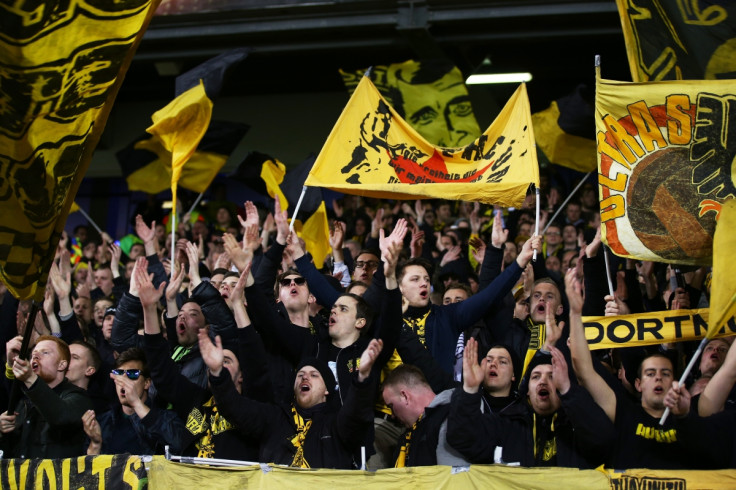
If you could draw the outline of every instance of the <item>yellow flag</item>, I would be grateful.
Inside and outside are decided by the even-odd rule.
[[[723,203],[736,195],[731,165],[736,157],[736,114],[736,80],[672,81],[634,83],[603,80],[598,75],[596,95],[596,135],[598,159],[600,203],[603,239],[616,255],[638,259],[673,263],[709,265],[711,261],[716,217]]]
[[[563,128],[560,123],[561,110],[557,101],[553,101],[548,108],[532,115],[535,138],[540,150],[544,152],[550,162],[582,172],[589,172],[596,169],[596,145],[594,140],[570,133]],[[586,126],[590,131],[591,138],[593,134],[592,127]],[[593,109],[588,106],[591,115]],[[568,114],[567,119],[573,119]],[[578,109],[578,107],[572,107],[571,109]]]
[[[714,237],[713,262],[713,273],[711,285],[710,310],[713,321],[709,323],[709,327],[706,337],[712,338],[716,333],[732,316],[736,315],[736,276],[731,269],[736,257],[736,245],[733,234],[736,227],[736,201],[730,200],[724,204],[719,215]]]
[[[506,206],[517,206],[521,204],[531,183],[539,184],[539,175],[529,105],[525,85],[520,86],[488,129],[470,145],[457,148],[436,147],[425,140],[385,101],[368,78],[363,77],[325,143],[304,185],[326,187],[341,192],[379,198],[412,199],[424,197],[478,201]]]
[[[281,162],[275,159],[269,159],[263,162],[260,175],[266,186],[266,189],[270,197],[279,199],[281,208],[282,211],[288,209],[289,204],[287,199],[280,187],[286,173],[285,165]]]
[[[80,208],[78,204],[74,201],[71,206],[69,213],[71,213],[78,212]]]
[[[315,264],[317,268],[322,268],[326,257],[331,252],[331,248],[329,244],[329,227],[324,200],[317,209],[304,223],[299,235],[305,242],[305,246],[312,256]]]
[[[49,269],[70,208],[103,130],[113,103],[134,53],[159,2],[143,0],[139,2],[51,2],[31,4],[24,2],[3,2],[1,7],[0,53],[0,215],[3,219],[0,228],[0,279],[15,298],[42,300]]]
[[[165,107],[152,115],[153,125],[147,128],[147,132],[159,138],[164,149],[171,152],[171,184],[174,212],[176,212],[176,190],[184,165],[196,150],[209,125],[212,113],[212,103],[206,95],[203,83],[200,80],[200,84],[188,90],[177,97]]]

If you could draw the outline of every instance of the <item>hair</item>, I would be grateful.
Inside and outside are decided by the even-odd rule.
[[[79,345],[84,347],[87,351],[89,355],[91,364],[94,368],[96,372],[100,369],[102,362],[101,357],[97,348],[89,343],[82,340],[75,340],[68,345]]]
[[[368,286],[370,285],[362,281],[352,281],[348,286],[345,291],[347,293],[351,293],[351,290],[356,287],[360,287],[361,286],[366,288],[370,287]]]
[[[229,272],[225,273],[223,280],[227,278],[234,277],[237,279],[241,278],[240,277],[240,274],[236,272],[232,271],[227,271]]]
[[[389,387],[393,388],[398,386],[403,385],[409,388],[424,387],[431,389],[431,387],[423,373],[418,367],[407,364],[401,364],[396,368],[387,376],[382,385],[382,389]]]
[[[43,335],[38,337],[36,341],[36,345],[42,341],[50,341],[54,342],[57,346],[61,359],[67,361],[67,369],[71,356],[70,351],[67,343],[61,339],[52,335]]]
[[[338,297],[350,297],[356,301],[356,319],[360,318],[364,318],[366,322],[364,327],[361,330],[361,335],[368,331],[372,324],[375,314],[373,310],[364,298],[352,293],[343,293]]]
[[[532,289],[538,285],[544,283],[554,285],[560,295],[560,300],[562,297],[559,285],[552,279],[548,277],[544,277],[534,281]]]
[[[455,235],[451,233],[446,232],[441,235],[444,237],[449,237],[451,240],[453,246],[457,246],[458,244],[458,237]]]
[[[104,301],[110,302],[111,303],[111,307],[115,307],[117,305],[116,304],[113,298],[109,296],[104,296],[96,298],[92,302],[92,307],[96,306],[99,302]]]
[[[473,295],[473,293],[469,285],[463,283],[457,282],[453,282],[445,289],[444,293],[452,289],[460,289],[466,292],[467,296],[469,297]]]
[[[359,252],[356,257],[356,258],[363,254],[369,254],[373,255],[379,259],[380,262],[380,259],[381,255],[379,251],[375,249],[369,248],[364,248],[359,251]]]
[[[115,361],[114,366],[116,368],[120,367],[124,363],[136,361],[141,363],[141,373],[143,377],[150,378],[150,374],[148,368],[145,353],[143,350],[137,347],[132,347],[120,353],[118,357]]]
[[[659,352],[654,352],[656,353],[649,354],[642,358],[637,368],[637,379],[641,379],[642,375],[642,370],[644,362],[649,359],[657,357],[665,359],[671,364],[673,371],[674,376],[674,363],[671,358],[664,354]]]
[[[224,275],[223,276],[229,273],[230,272],[228,269],[222,268],[217,268],[212,271],[211,272],[211,277],[220,274]]]
[[[431,263],[426,259],[419,257],[415,257],[403,262],[399,264],[397,271],[397,279],[399,283],[402,281],[406,267],[415,265],[418,266],[423,267],[431,278],[433,274],[433,268]]]

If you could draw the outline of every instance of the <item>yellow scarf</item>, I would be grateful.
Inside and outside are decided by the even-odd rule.
[[[297,412],[296,408],[292,404],[292,413],[297,430],[296,435],[291,440],[291,442],[294,446],[297,449],[290,467],[311,468],[304,457],[303,446],[307,433],[312,424],[312,420],[307,420],[306,423],[301,415]]]
[[[409,453],[411,437],[413,432],[416,428],[419,422],[422,420],[423,414],[422,414],[413,425],[411,429],[406,432],[404,436],[404,441],[401,447],[395,464],[395,468],[402,468],[406,466],[406,460]]]
[[[426,320],[431,311],[431,308],[422,317],[414,318],[404,318],[404,323],[417,335],[424,346],[426,342],[425,335],[425,326]]]

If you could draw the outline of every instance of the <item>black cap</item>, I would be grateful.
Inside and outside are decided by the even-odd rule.
[[[319,371],[322,377],[327,390],[331,396],[337,389],[337,383],[334,374],[326,362],[314,357],[308,357],[302,359],[296,370],[297,372],[305,366],[309,366],[313,367]]]
[[[114,307],[108,307],[105,311],[103,318],[103,319],[110,315],[116,316],[116,308]]]

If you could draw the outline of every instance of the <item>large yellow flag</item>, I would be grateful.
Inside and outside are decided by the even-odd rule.
[[[723,205],[715,231],[713,257],[713,275],[711,284],[710,311],[711,320],[706,336],[710,338],[714,336],[723,325],[736,314],[736,276],[731,269],[736,255],[736,242],[734,242],[734,230],[736,230],[736,201],[730,200]]]
[[[194,153],[206,132],[209,125],[212,113],[212,103],[205,93],[204,85],[200,80],[200,84],[188,90],[177,97],[165,107],[152,115],[153,125],[147,128],[147,132],[159,138],[164,149],[171,153],[171,186],[174,212],[176,212],[176,190],[184,165]]]
[[[385,101],[368,78],[363,77],[333,129],[319,155],[304,185],[327,187],[344,193],[383,198],[410,199],[421,197],[465,200],[499,204],[505,206],[517,206],[521,204],[531,183],[539,184],[539,175],[529,105],[525,85],[520,86],[488,129],[472,143],[464,147],[454,148],[437,147],[427,142]]]
[[[603,239],[617,255],[633,258],[684,264],[710,264],[716,219],[723,203],[736,195],[732,165],[736,152],[736,80],[690,81],[673,81],[632,83],[603,80],[597,77],[596,112],[600,202]]]
[[[72,2],[2,2],[0,29],[0,215],[3,219],[0,228],[0,278],[14,297],[42,299],[49,269],[71,205],[104,128],[114,100],[133,55],[158,4],[158,0],[131,2],[94,2],[81,0]]]

